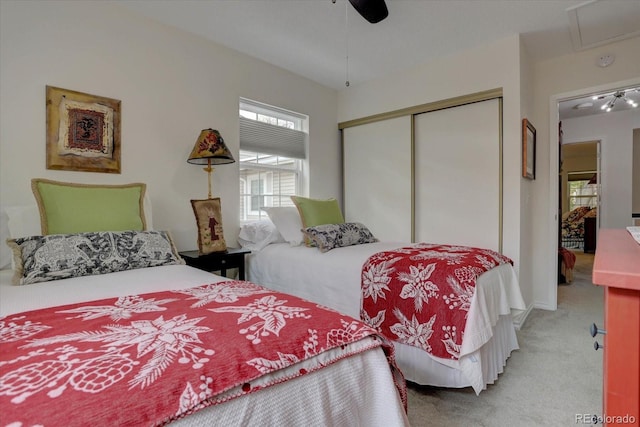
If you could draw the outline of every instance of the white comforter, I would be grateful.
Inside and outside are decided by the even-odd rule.
[[[187,426],[220,425],[333,425],[348,426],[373,425],[406,426],[408,422],[400,401],[383,351],[379,348],[340,361],[323,369],[216,406],[208,407],[173,424]],[[221,277],[183,265],[165,266],[19,286],[10,285],[12,270],[0,270],[0,317],[12,315],[28,310],[111,297],[170,289],[179,289],[227,280]]]
[[[339,248],[323,253],[316,248],[303,246],[292,246],[287,243],[276,243],[248,256],[247,277],[251,281],[276,290],[305,298],[352,316],[359,318],[362,298],[361,283],[361,267],[369,257],[378,252],[400,248],[410,244],[394,242],[377,242]],[[511,328],[510,335],[505,339],[508,343],[505,348],[510,347],[505,357],[518,346],[510,317],[511,309],[525,310],[525,306],[514,269],[510,264],[503,264],[483,274],[479,277],[469,313],[459,361],[428,356],[434,361],[462,372],[465,378],[463,382],[455,380],[453,385],[457,387],[471,385],[478,394],[493,378],[486,378],[477,362],[480,348],[492,339],[495,328],[502,316],[510,316],[506,325],[499,325],[505,329]],[[405,371],[403,364],[404,353],[410,353],[407,358],[416,359],[416,349],[394,343],[397,350],[396,356],[401,369]],[[405,372],[405,378],[421,383],[436,385],[424,377],[414,378]]]

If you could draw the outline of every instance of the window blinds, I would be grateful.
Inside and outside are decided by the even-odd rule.
[[[304,132],[240,117],[240,148],[244,150],[293,158],[304,159],[307,157],[307,143],[308,135]]]

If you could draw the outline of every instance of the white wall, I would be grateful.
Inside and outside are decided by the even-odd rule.
[[[632,225],[631,215],[632,211],[633,147],[633,130],[640,127],[640,109],[630,110],[563,120],[563,144],[567,143],[594,140],[601,140],[601,172],[599,177],[599,184],[602,188],[601,192],[600,227],[605,228],[620,228]]]
[[[536,230],[534,226],[532,203],[532,191],[539,182],[539,148],[536,148],[535,156],[536,160],[535,180],[525,179],[520,178],[520,208],[519,212],[520,226],[520,257],[522,261],[519,270],[520,282],[527,284],[521,288],[529,308],[533,307],[534,295],[533,266],[530,260],[534,251],[532,243]],[[531,61],[521,40],[520,47],[520,97],[521,119],[527,118],[537,130],[538,123],[532,119],[533,107],[533,79]],[[519,166],[519,175],[522,176],[522,120],[520,120],[520,131],[518,140],[520,144],[519,159],[513,156],[509,161]]]
[[[310,184],[308,195],[319,197],[341,197],[340,148],[336,114],[337,92],[284,70],[197,37],[134,15],[114,2],[47,1],[31,2],[1,1],[0,28],[0,206],[34,203],[29,180],[36,177],[75,182],[112,184],[139,181],[146,182],[152,199],[155,229],[171,229],[180,250],[196,248],[196,226],[189,199],[207,197],[206,173],[185,161],[201,129],[211,127],[219,130],[237,159],[238,149],[238,99],[242,96],[310,115]],[[121,100],[122,173],[118,175],[47,170],[45,164],[45,85],[54,86]],[[222,198],[225,239],[234,244],[239,226],[238,163],[218,166],[213,175],[213,194]]]
[[[503,204],[504,220],[503,253],[514,260],[518,270],[522,265],[521,240],[521,202],[520,198],[521,186],[521,87],[520,64],[521,60],[520,39],[517,34],[479,48],[446,57],[432,63],[423,64],[397,74],[342,90],[339,94],[338,117],[340,122],[412,106],[497,88],[503,88],[503,179],[504,185]],[[533,302],[532,277],[523,275],[521,270],[519,278],[525,302],[530,306]],[[525,248],[524,254],[530,251]]]
[[[551,110],[552,99],[556,104],[559,97],[589,93],[589,89],[603,90],[615,88],[619,84],[640,84],[640,38],[637,37],[600,47],[575,53],[533,64],[534,102],[532,117],[538,132],[538,183],[532,191],[532,216],[534,227],[537,231],[532,237],[534,251],[530,260],[533,266],[533,278],[535,293],[535,305],[542,308],[555,309],[557,300],[557,276],[555,264],[552,259],[557,248],[552,240],[557,234],[557,219],[555,215],[557,207],[557,143],[557,107]],[[596,59],[604,54],[613,54],[616,58],[614,63],[606,68],[597,67]]]
[[[600,87],[615,87],[616,82],[640,83],[640,38],[635,38],[537,63],[531,61],[516,35],[475,49],[430,63],[417,66],[398,74],[341,91],[339,95],[339,122],[502,86],[504,93],[504,253],[516,261],[522,293],[528,306],[550,309],[556,309],[557,293],[557,280],[556,265],[553,261],[556,251],[557,222],[554,217],[557,207],[557,180],[550,182],[551,165],[559,160],[551,156],[550,135],[557,135],[557,119],[550,121],[550,102],[552,97],[585,88]],[[532,181],[520,178],[521,157],[521,120],[524,116],[533,123],[537,131],[536,179]],[[614,64],[604,69],[596,66],[596,59],[607,52],[616,56]]]

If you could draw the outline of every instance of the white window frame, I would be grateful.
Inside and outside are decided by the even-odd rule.
[[[259,173],[265,173],[264,180],[263,194],[265,206],[281,206],[294,205],[285,197],[281,197],[280,189],[275,188],[275,174],[279,172],[292,172],[294,176],[295,195],[301,194],[304,187],[305,174],[304,167],[307,154],[308,117],[304,115],[242,98],[240,98],[239,112],[241,119],[240,134],[240,168],[241,172],[240,183],[240,222],[244,223],[259,219],[266,218],[266,212],[253,210],[251,203],[251,183],[252,177],[242,173],[243,170],[255,171]],[[243,125],[242,120],[255,120],[259,118],[261,122],[285,128],[291,134],[294,130],[293,137],[294,144],[278,146],[279,141],[275,141],[273,152],[268,152],[272,147],[264,144],[265,152],[256,150],[255,132],[253,136],[252,144],[248,149],[244,149],[242,133]],[[287,150],[293,148],[297,158],[286,156]],[[274,163],[260,163],[261,156],[272,159]],[[249,153],[256,154],[251,161],[241,160]],[[302,147],[296,142],[296,134],[304,138]],[[287,159],[286,164],[279,164],[281,159]],[[257,141],[259,146],[263,141]],[[271,130],[278,132],[277,128]],[[302,159],[300,153],[304,153]]]
[[[567,191],[568,195],[568,202],[569,212],[577,207],[582,206],[597,207],[597,186],[593,185],[594,186],[589,185],[588,188],[584,188],[587,184],[588,180],[579,180],[575,181],[568,181],[568,187]],[[574,192],[572,192],[571,183],[579,182],[582,183],[582,188],[578,189],[573,188]],[[586,203],[582,202],[578,203],[572,203],[572,200],[579,201],[586,201]],[[585,190],[588,189],[588,192],[584,192],[581,190]]]
[[[255,215],[260,215],[260,209],[255,209],[254,202],[254,198],[261,198],[259,205],[266,206],[265,201],[265,197],[268,195],[269,191],[267,183],[270,180],[266,179],[269,177],[259,174],[255,177],[248,177],[247,179],[248,183],[247,188],[249,189],[248,194],[247,210],[250,214]],[[259,183],[259,188],[257,193],[254,193],[253,188],[254,183]]]

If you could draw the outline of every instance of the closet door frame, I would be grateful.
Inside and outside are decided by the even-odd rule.
[[[368,116],[339,123],[338,128],[341,132],[341,144],[344,155],[344,142],[343,129],[403,116],[411,116],[411,143],[412,159],[415,145],[414,137],[415,119],[416,115],[488,100],[498,99],[499,160],[498,158],[499,169],[498,224],[498,251],[502,254],[503,246],[503,172],[504,167],[503,162],[503,88],[498,88],[428,103]],[[411,168],[412,183],[411,194],[412,200],[410,205],[415,206],[415,167],[412,161]],[[415,214],[413,211],[411,229],[412,241],[415,241]],[[343,172],[345,167],[343,155]],[[343,195],[344,193],[344,180],[343,182]]]

